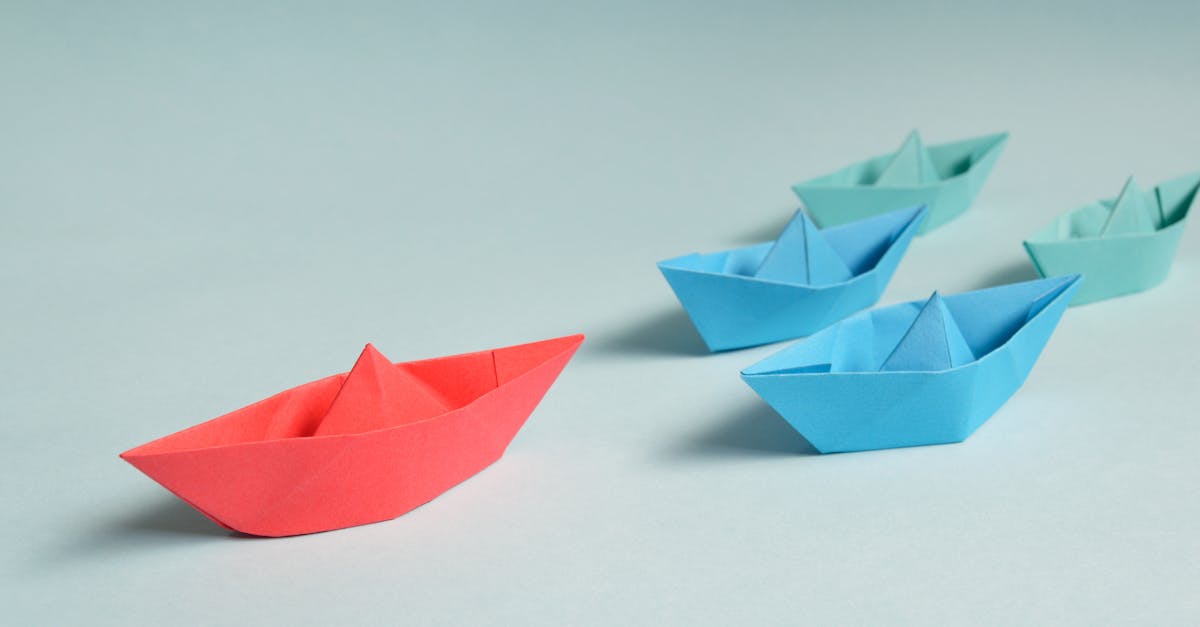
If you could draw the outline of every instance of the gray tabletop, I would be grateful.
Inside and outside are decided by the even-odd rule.
[[[772,238],[796,206],[789,184],[897,146],[913,126],[932,142],[1008,129],[1012,139],[974,207],[963,217],[912,244],[881,304],[1033,278],[1021,241],[1059,212],[1117,192],[1130,173],[1146,185],[1200,168],[1198,4],[1009,3],[1003,8],[924,2],[830,8],[787,3],[723,7],[715,3],[380,6],[98,4],[6,3],[0,9],[0,263],[3,419],[0,423],[0,596],[6,624],[769,624],[1193,624],[1200,620],[1198,353],[1200,301],[1200,227],[1187,232],[1168,281],[1151,292],[1069,310],[1023,389],[964,444],[819,457],[738,379],[737,372],[779,346],[707,355],[653,262]],[[418,510],[387,523],[273,541],[229,535],[117,458],[119,452],[303,382],[347,369],[368,340],[394,360],[423,358],[576,333],[590,337],[500,462]]]

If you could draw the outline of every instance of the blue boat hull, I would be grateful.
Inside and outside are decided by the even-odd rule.
[[[871,258],[870,251],[857,246],[855,232],[863,228],[855,224],[823,230],[832,245],[848,258],[848,265],[858,273],[848,281],[832,285],[816,287],[760,279],[725,270],[730,267],[742,266],[747,271],[758,266],[772,246],[770,242],[709,255],[692,254],[660,262],[658,267],[688,314],[710,351],[722,351],[760,345],[810,335],[856,312],[875,304],[886,287],[919,227],[923,214],[921,208],[913,208],[910,213],[874,218],[885,227],[894,222],[894,233],[884,252]]]
[[[743,371],[742,379],[820,452],[844,452],[959,442],[967,438],[1021,387],[1083,279],[1074,276],[1032,281],[945,297],[946,304],[962,325],[963,334],[979,358],[963,366],[935,372],[831,372],[831,362],[857,363],[865,369],[877,366],[915,318],[923,303],[911,302],[862,313],[759,362]],[[868,340],[862,340],[863,333],[875,334]]]

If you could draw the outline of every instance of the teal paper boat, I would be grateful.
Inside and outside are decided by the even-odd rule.
[[[1119,197],[1092,203],[1062,215],[1023,243],[1039,273],[1043,276],[1077,273],[1087,276],[1087,284],[1080,289],[1072,304],[1078,305],[1145,290],[1160,284],[1167,276],[1200,185],[1200,172],[1166,181],[1147,192],[1141,191],[1131,177]]]
[[[911,207],[838,227],[819,230],[802,210],[798,212],[776,241],[708,254],[692,254],[659,262],[659,268],[711,352],[759,345],[809,335],[878,301],[926,214],[925,207]]]
[[[830,227],[862,219],[900,208],[923,204],[928,206],[929,213],[920,232],[924,233],[937,228],[963,213],[973,202],[1006,143],[1008,133],[995,134],[924,147],[917,132],[913,130],[899,150],[850,165],[827,175],[794,185],[793,189],[815,221],[822,227]]]
[[[1077,275],[1012,284],[945,297],[935,294],[926,302],[914,301],[861,313],[778,352],[742,371],[742,379],[818,450],[827,453],[959,442],[965,439],[1005,403],[1024,382],[1083,278]]]

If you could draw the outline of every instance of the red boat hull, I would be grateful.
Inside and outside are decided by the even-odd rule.
[[[286,536],[331,530],[395,518],[431,500],[499,459],[583,340],[580,335],[490,351],[395,365],[422,377],[442,400],[455,408],[435,416],[363,433],[313,435],[348,376],[337,375],[302,385],[222,417],[128,451],[121,457],[223,527],[252,535]]]

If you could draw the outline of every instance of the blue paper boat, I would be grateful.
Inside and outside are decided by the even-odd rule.
[[[927,302],[916,301],[863,312],[754,364],[742,372],[742,379],[818,450],[827,453],[959,442],[967,438],[1021,387],[1083,278],[1075,275],[1005,285],[941,298],[936,292]]]
[[[809,335],[878,301],[925,216],[925,207],[911,207],[835,228],[818,229],[803,211],[799,211],[776,241],[709,254],[695,253],[659,262],[660,269],[711,352],[741,348]]]
[[[994,134],[925,147],[915,130],[897,151],[852,164],[827,175],[794,185],[793,190],[819,225],[829,227],[861,219],[899,208],[923,204],[928,206],[930,213],[919,232],[924,233],[937,228],[965,212],[975,199],[1006,143],[1008,133]]]

